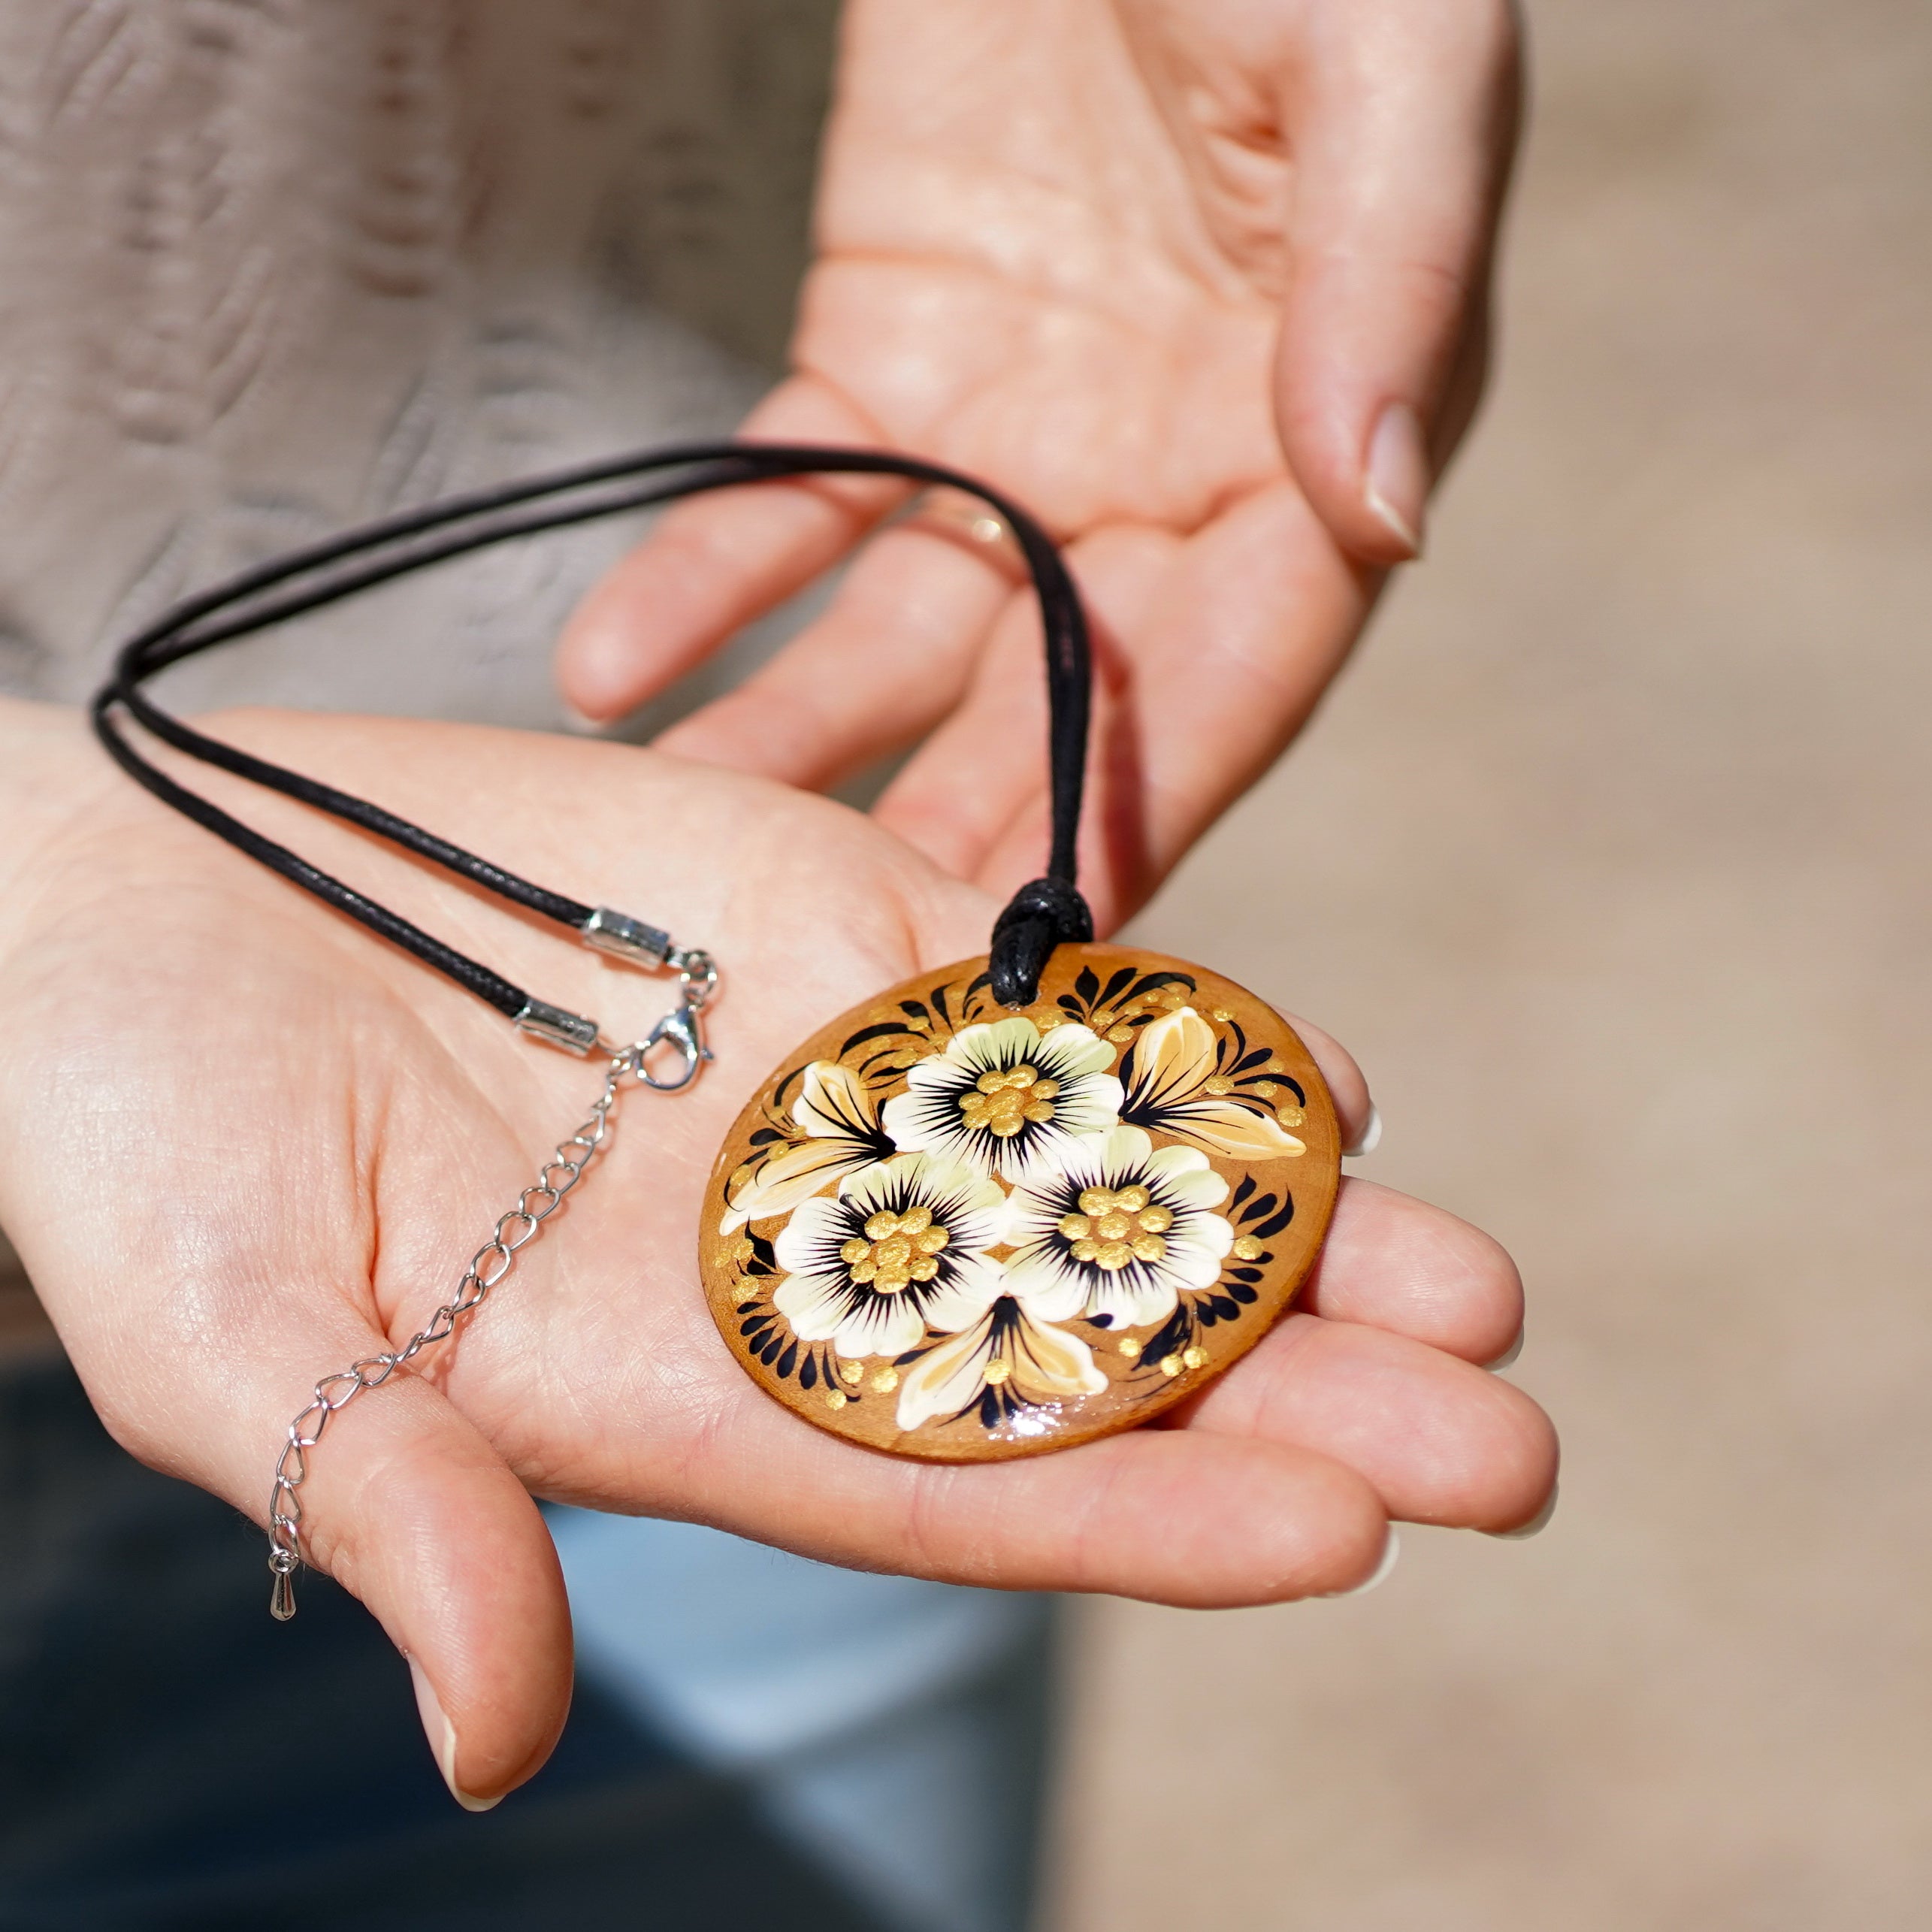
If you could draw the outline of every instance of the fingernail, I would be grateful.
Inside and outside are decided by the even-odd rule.
[[[1429,483],[1429,463],[1420,419],[1409,404],[1392,402],[1383,409],[1369,441],[1364,491],[1367,506],[1402,543],[1412,557],[1421,554],[1423,512]]]
[[[1547,1526],[1556,1510],[1560,1493],[1559,1486],[1554,1483],[1544,1507],[1530,1521],[1513,1529],[1491,1534],[1498,1540],[1521,1540],[1536,1537]]]
[[[1485,1368],[1491,1372],[1498,1372],[1512,1365],[1521,1355],[1524,1346],[1525,1330],[1520,1327],[1510,1345],[1498,1357],[1484,1365]]]
[[[407,1659],[413,1683],[420,1718],[440,1773],[455,1800],[467,1810],[475,1813],[488,1811],[500,1801],[500,1797],[479,1799],[464,1791],[458,1784],[455,1774],[457,1742],[454,1729],[443,1710],[428,1678],[414,1658]]]
[[[1346,1590],[1326,1593],[1326,1600],[1338,1600],[1362,1596],[1377,1589],[1387,1579],[1397,1565],[1401,1550],[1400,1539],[1395,1524],[1388,1525],[1386,1542],[1380,1561],[1372,1574],[1363,1582]]]
[[[597,719],[580,711],[567,701],[560,700],[559,709],[561,721],[567,730],[581,735],[595,735],[602,733],[606,727],[606,721]]]
[[[1372,1102],[1368,1115],[1360,1134],[1354,1144],[1342,1150],[1344,1157],[1359,1157],[1373,1153],[1381,1143],[1383,1129],[1379,1110]]]

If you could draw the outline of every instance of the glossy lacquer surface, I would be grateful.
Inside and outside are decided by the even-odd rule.
[[[948,1462],[996,1459],[1062,1447],[1146,1421],[1192,1392],[1252,1346],[1295,1295],[1320,1248],[1339,1184],[1340,1136],[1331,1099],[1303,1043],[1280,1015],[1248,991],[1200,967],[1132,949],[1090,944],[1057,949],[1032,1006],[1013,1013],[992,1000],[981,958],[909,980],[841,1018],[788,1057],[738,1119],[719,1158],[703,1209],[700,1261],[714,1316],[740,1363],[776,1398],[830,1431],[890,1453]]]

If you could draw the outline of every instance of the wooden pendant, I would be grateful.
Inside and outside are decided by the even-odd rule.
[[[701,1273],[718,1328],[747,1372],[775,1398],[833,1433],[889,1453],[948,1462],[994,1459],[1064,1447],[1144,1423],[1192,1393],[1255,1344],[1295,1295],[1320,1249],[1338,1187],[1341,1148],[1332,1100],[1306,1048],[1283,1019],[1252,993],[1202,968],[1129,948],[1067,944],[1054,953],[1032,1006],[1013,1013],[992,999],[983,957],[919,976],[844,1016],[791,1055],[742,1113],[726,1141],[707,1190],[699,1245]]]

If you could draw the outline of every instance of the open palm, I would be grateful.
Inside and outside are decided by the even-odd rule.
[[[1489,255],[1514,126],[1514,42],[1503,0],[856,0],[850,8],[792,375],[745,425],[753,437],[891,445],[987,476],[1033,508],[1064,541],[1099,624],[1102,676],[1087,878],[1103,927],[1124,917],[1298,728],[1356,636],[1383,565],[1412,555],[1429,478],[1467,422],[1483,372]],[[1004,891],[1028,875],[1043,822],[1036,680],[1025,673],[1033,618],[1005,551],[929,510],[874,538],[831,608],[754,681],[667,734],[666,748],[817,788],[931,733],[880,803],[881,819],[954,875]],[[565,695],[594,718],[621,714],[854,546],[903,499],[892,489],[845,481],[766,485],[679,509],[586,600],[560,649]]]
[[[716,1066],[680,1097],[627,1091],[609,1150],[458,1338],[334,1420],[304,1488],[309,1553],[364,1598],[418,1669],[454,1785],[487,1797],[529,1774],[553,1741],[569,1693],[569,1621],[555,1556],[528,1494],[706,1521],[831,1561],[995,1586],[1102,1590],[1207,1606],[1345,1589],[1375,1567],[1389,1516],[1503,1529],[1535,1513],[1552,1479],[1549,1429],[1528,1400],[1473,1365],[1502,1351],[1519,1321],[1515,1274],[1493,1244],[1444,1214],[1350,1181],[1303,1311],[1166,1426],[1020,1463],[955,1468],[887,1459],[820,1433],[764,1398],[733,1365],[706,1311],[692,1252],[700,1194],[724,1127],[772,1063],[836,1012],[917,970],[982,949],[993,905],[857,814],[770,783],[615,748],[451,726],[249,713],[217,724],[221,733],[385,803],[561,888],[629,906],[716,951],[727,975],[715,1010]],[[71,717],[11,708],[0,717],[0,758],[27,798],[0,889],[0,1212],[109,1426],[135,1453],[262,1516],[281,1432],[317,1377],[407,1338],[597,1087],[599,1070],[521,1039],[490,1011],[168,812],[108,767]],[[286,802],[200,773],[259,824],[536,990],[635,1038],[669,1002],[666,989]],[[1368,1099],[1352,1064],[1314,1036],[1345,1118],[1359,1126]]]

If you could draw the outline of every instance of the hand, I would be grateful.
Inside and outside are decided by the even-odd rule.
[[[598,1507],[698,1519],[833,1562],[1002,1587],[1105,1591],[1197,1606],[1258,1602],[1349,1588],[1375,1568],[1389,1516],[1501,1530],[1534,1516],[1551,1485],[1554,1445],[1539,1410],[1481,1369],[1518,1331],[1519,1284],[1501,1250],[1453,1217],[1362,1181],[1347,1181],[1323,1260],[1302,1307],[1174,1422],[1029,1462],[954,1468],[887,1459],[815,1431],[753,1387],[716,1335],[694,1275],[693,1229],[713,1153],[742,1102],[786,1050],[869,992],[983,947],[995,903],[939,872],[862,816],[773,785],[614,747],[446,725],[250,713],[217,722],[222,735],[381,801],[557,887],[622,904],[715,950],[727,975],[715,1011],[715,1066],[680,1098],[627,1090],[608,1151],[458,1337],[334,1418],[303,1488],[309,1556],[362,1597],[416,1667],[428,1726],[454,1790],[488,1800],[534,1770],[562,1724],[571,1676],[568,1616],[555,1554],[528,1492]],[[113,770],[69,716],[0,706],[0,815],[22,835],[0,857],[0,1211],[102,1417],[133,1453],[263,1518],[282,1433],[316,1380],[417,1330],[549,1147],[583,1117],[601,1070],[522,1040],[492,1011],[163,808]],[[668,1003],[667,983],[612,965],[333,822],[197,767],[193,783],[534,990],[636,1038]],[[1359,1073],[1332,1043],[1310,1035],[1353,1132],[1368,1105]]]
[[[1104,929],[1126,916],[1298,729],[1359,630],[1383,567],[1414,554],[1429,484],[1468,423],[1483,378],[1491,255],[1517,115],[1514,20],[1500,0],[851,0],[792,375],[744,425],[752,437],[891,446],[948,462],[1009,489],[1062,537],[1098,620],[1102,668],[1086,878]],[[890,528],[865,549],[830,609],[745,687],[701,711],[660,741],[680,754],[817,788],[932,734],[879,803],[879,819],[950,872],[1002,895],[1038,869],[1045,815],[1036,625],[1007,552],[928,516]],[[852,549],[902,497],[849,481],[763,485],[682,506],[590,596],[564,636],[558,669],[565,697],[594,719],[626,712]]]

